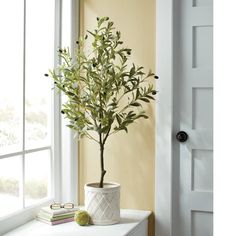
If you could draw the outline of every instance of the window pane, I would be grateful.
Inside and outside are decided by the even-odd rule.
[[[0,155],[10,152],[19,151],[22,147],[22,117],[23,112],[22,108],[23,96],[22,88],[23,84],[23,14],[23,0],[12,0],[8,1],[1,1],[0,6],[0,34],[1,32],[0,40],[1,50],[0,63],[1,67],[0,82],[1,86],[0,87]]]
[[[26,18],[27,22],[26,29],[26,113],[25,118],[26,126],[26,148],[29,149],[46,145],[50,145],[50,124],[51,120],[50,116],[51,112],[52,79],[44,77],[44,74],[49,72],[47,71],[54,66],[54,8],[55,10],[54,0],[28,0],[26,6]]]
[[[22,208],[22,203],[21,199],[19,195],[20,189],[20,180],[22,172],[22,166],[21,157],[17,156],[16,157],[12,157],[8,158],[0,159],[0,217],[9,214]]]
[[[50,176],[51,168],[50,151],[48,150],[44,150],[46,151],[42,151],[28,154],[25,157],[25,205],[27,206],[31,205],[44,198],[50,196],[51,182],[51,174]]]

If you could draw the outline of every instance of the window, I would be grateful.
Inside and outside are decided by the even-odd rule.
[[[0,42],[1,51],[0,58],[0,65],[1,69],[0,76],[0,235],[34,218],[39,208],[53,200],[64,202],[69,201],[78,202],[78,149],[77,141],[73,139],[74,134],[65,126],[65,122],[60,116],[60,97],[57,92],[53,90],[52,80],[44,76],[50,68],[59,63],[56,51],[60,45],[67,46],[73,46],[78,38],[78,22],[79,0],[13,0],[0,2],[0,29],[1,33]]]
[[[0,201],[0,218],[18,210],[23,209],[36,203],[44,199],[52,197],[52,155],[53,151],[52,132],[52,94],[51,90],[52,86],[52,81],[44,77],[44,73],[54,66],[54,56],[55,0],[12,0],[10,1],[1,1],[0,6],[0,23],[1,35],[0,39],[1,51],[0,61],[1,69],[0,79],[1,83],[0,92]]]

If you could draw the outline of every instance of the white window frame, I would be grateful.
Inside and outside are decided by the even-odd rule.
[[[33,219],[41,207],[48,205],[53,201],[62,202],[72,202],[76,204],[79,202],[78,195],[78,143],[74,138],[74,133],[65,126],[66,121],[65,121],[60,112],[61,102],[61,97],[55,89],[52,96],[52,111],[53,115],[52,117],[53,121],[52,134],[52,185],[52,198],[45,199],[35,204],[1,218],[0,223],[0,235],[1,235]],[[79,35],[79,0],[55,0],[55,41],[55,58],[58,58],[57,53],[58,47],[65,46],[70,46],[70,48],[74,47]],[[69,42],[62,42],[62,38],[61,36],[65,30],[70,33]],[[69,12],[63,18],[63,6],[65,6]],[[59,62],[59,58],[55,63],[55,67]],[[26,153],[30,153],[30,150],[25,152]],[[45,146],[42,150],[47,149]],[[69,29],[64,28],[69,26]],[[38,151],[42,149],[39,147]]]
[[[173,151],[173,114],[173,70],[174,38],[173,40],[174,32],[174,25],[173,16],[175,7],[174,0],[156,0],[156,45],[157,71],[160,79],[157,83],[159,92],[158,94],[157,111],[156,146],[157,154],[156,152],[155,171],[155,210],[156,214],[155,221],[155,236],[169,236],[173,235],[172,218],[173,220],[173,210],[174,206],[172,201],[173,197],[174,180],[173,179],[173,166],[174,162],[172,153]]]
[[[62,116],[61,121],[61,133],[62,131],[61,140],[61,200],[63,202],[72,202],[79,205],[79,193],[78,195],[79,188],[78,171],[79,167],[78,156],[78,141],[74,138],[75,132],[65,126],[69,123]],[[76,42],[79,37],[79,0],[62,0],[63,9],[67,11],[64,15],[63,11],[62,14],[65,16],[62,25],[62,36],[64,32],[70,36],[65,40],[62,39],[62,46],[68,46],[72,49],[76,48]],[[62,102],[66,99],[62,98]],[[73,50],[71,51],[73,56]]]

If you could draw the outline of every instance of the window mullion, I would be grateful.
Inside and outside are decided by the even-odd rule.
[[[50,146],[44,146],[42,147],[36,148],[24,150],[25,151],[16,152],[5,154],[0,156],[0,160],[1,159],[7,158],[20,155],[30,154],[30,153],[42,151],[47,150],[53,148]]]

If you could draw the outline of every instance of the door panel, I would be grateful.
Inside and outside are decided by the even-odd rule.
[[[192,174],[192,182],[191,186],[192,186],[191,190],[193,191],[204,192],[202,191],[211,192],[213,191],[213,151],[211,150],[201,150],[193,149],[192,152],[192,164],[191,168]]]
[[[212,4],[213,0],[193,0],[193,6],[195,7],[212,6]]]
[[[213,63],[213,47],[212,43],[213,37],[213,27],[211,26],[193,26],[192,33],[193,31],[193,51],[192,68],[196,68],[211,67]]]
[[[192,236],[200,236],[198,235],[205,236],[212,236],[213,234],[212,223],[213,225],[213,214],[210,212],[192,211],[191,219],[192,223]]]
[[[212,111],[213,105],[213,89],[211,88],[203,88],[193,87],[192,94],[192,112],[193,114],[192,119],[193,117],[192,124],[192,129],[197,129],[195,130],[204,129],[213,129],[213,121],[212,123],[213,117],[213,109]]]
[[[178,0],[177,18],[178,24],[174,23],[174,26],[179,28],[174,30],[179,34],[173,37],[178,41],[173,44],[178,47],[175,51],[174,61],[175,67],[174,80],[179,81],[174,83],[174,98],[178,101],[173,104],[178,107],[179,118],[178,122],[174,121],[174,130],[184,130],[189,136],[188,140],[184,143],[178,143],[175,141],[178,148],[174,149],[173,158],[179,158],[173,163],[178,163],[178,167],[174,167],[175,169],[173,178],[179,179],[178,186],[178,194],[175,193],[173,201],[178,201],[174,205],[177,212],[174,213],[173,224],[173,236],[213,236],[213,75],[212,71],[213,63],[213,26],[212,7],[213,1],[209,0]]]

